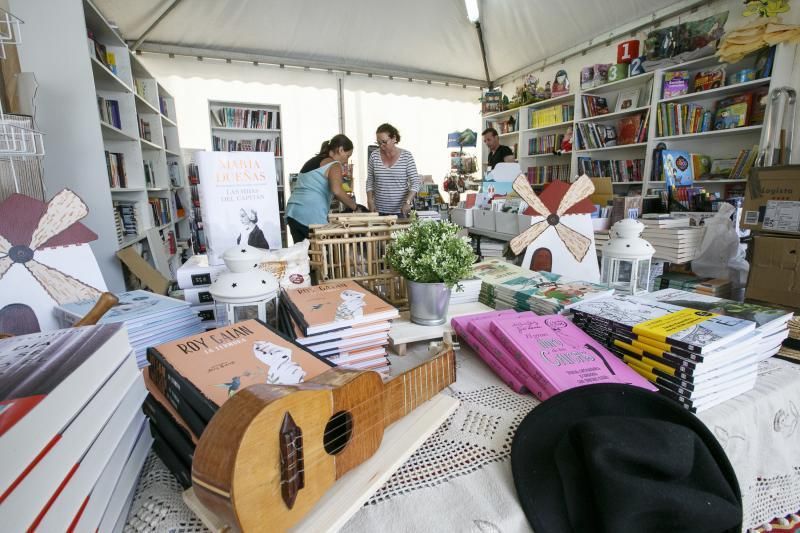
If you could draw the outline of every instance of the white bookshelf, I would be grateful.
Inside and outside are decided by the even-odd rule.
[[[39,86],[36,97],[37,121],[48,134],[48,156],[45,161],[45,181],[51,193],[66,187],[76,192],[88,206],[90,213],[83,222],[99,236],[91,245],[110,290],[121,291],[127,288],[121,262],[115,257],[118,250],[131,246],[152,263],[153,251],[148,247],[159,242],[147,239],[147,231],[156,228],[165,247],[169,265],[161,272],[170,279],[181,262],[181,249],[171,254],[167,242],[171,233],[177,241],[188,236],[188,223],[177,213],[175,197],[179,197],[184,209],[189,205],[189,193],[181,159],[173,99],[129,50],[123,39],[89,0],[68,0],[52,3],[44,10],[38,2],[11,0],[13,7],[27,23],[22,27],[28,48],[20,56],[21,70],[35,73]],[[134,206],[138,224],[137,233],[118,236],[116,228],[114,202],[125,202]],[[109,175],[106,152],[122,154],[126,182],[112,185]],[[118,102],[119,124],[101,120],[98,97]],[[155,220],[148,202],[163,198],[166,209],[166,220]],[[99,59],[89,34],[113,56],[113,63]],[[150,139],[142,138],[138,120],[149,122]],[[152,179],[146,178],[145,161],[151,161]]]
[[[211,144],[213,151],[234,151],[242,147],[238,143],[245,142],[250,142],[253,150],[255,150],[257,140],[268,141],[270,145],[262,151],[271,152],[275,155],[276,171],[278,182],[278,198],[282,245],[286,247],[288,243],[287,228],[285,222],[285,204],[288,197],[288,187],[284,170],[283,155],[282,114],[280,105],[246,102],[224,101],[209,101]],[[272,113],[272,123],[264,127],[241,127],[219,120],[218,111],[222,108],[233,108],[245,110],[267,111]],[[221,145],[217,139],[221,139],[237,143],[231,149],[226,145]]]
[[[760,123],[731,129],[663,136],[656,136],[656,120],[659,103],[699,104],[706,108],[727,97],[761,89],[792,85],[791,74],[796,45],[781,44],[777,46],[771,76],[741,83],[729,84],[732,74],[742,69],[754,67],[756,54],[749,55],[739,62],[726,66],[728,84],[714,89],[662,99],[662,88],[665,73],[678,70],[689,70],[690,91],[695,73],[719,65],[715,56],[701,58],[587,89],[581,90],[577,81],[571,94],[504,111],[483,116],[483,129],[514,116],[517,130],[500,135],[500,143],[509,146],[517,145],[517,157],[524,173],[530,167],[569,164],[572,176],[579,172],[578,157],[589,157],[595,160],[613,160],[644,159],[642,181],[612,181],[615,194],[626,195],[633,186],[646,194],[651,189],[663,188],[664,181],[651,179],[653,172],[653,152],[661,142],[669,149],[680,150],[708,155],[712,158],[736,158],[741,150],[760,144],[764,129]],[[590,123],[616,125],[621,118],[638,114],[645,115],[650,112],[646,142],[597,148],[578,148],[577,125]],[[573,127],[573,152],[565,154],[528,154],[528,144],[530,139],[545,135],[564,134],[569,127]],[[530,128],[530,116],[534,110],[569,103],[575,106],[574,120],[535,128]],[[583,95],[606,97],[610,113],[593,117],[583,115],[582,100]],[[635,88],[640,90],[638,105],[631,109],[614,112],[620,92]],[[713,192],[723,192],[726,184],[745,183],[743,179],[696,180],[696,183]],[[488,156],[488,149],[483,144],[482,157],[484,172]]]

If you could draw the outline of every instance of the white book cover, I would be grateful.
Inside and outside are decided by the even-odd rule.
[[[97,531],[102,532],[114,531],[121,532],[126,522],[127,516],[132,504],[139,475],[146,461],[153,440],[148,426],[146,425],[129,459],[125,466],[103,515]]]
[[[245,244],[264,249],[281,248],[280,221],[276,171],[274,155],[268,152],[211,152],[203,151],[196,154],[200,178],[199,191],[210,265],[222,264],[222,255],[226,250],[239,244]]]

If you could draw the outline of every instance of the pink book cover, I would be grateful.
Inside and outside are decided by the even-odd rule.
[[[598,383],[619,383],[632,385],[656,392],[655,387],[572,323],[560,315],[538,316],[527,315],[519,317],[502,317],[492,320],[490,329],[525,369],[536,368],[557,393],[575,387]]]
[[[528,388],[521,380],[505,367],[497,361],[493,354],[476,338],[468,332],[465,332],[462,337],[485,363],[490,367],[495,374],[499,377],[515,392],[522,394],[529,392]]]
[[[518,314],[515,310],[509,309],[510,310],[492,311],[455,317],[451,319],[451,325],[453,329],[458,336],[463,336],[467,331],[467,327],[470,321],[488,317],[498,317]]]
[[[547,399],[558,392],[554,389],[543,375],[534,367],[523,360],[517,361],[491,331],[491,322],[498,319],[498,316],[481,318],[468,322],[467,331],[479,342],[489,350],[499,364],[505,367],[519,378],[536,397],[541,400]],[[520,318],[526,316],[536,317],[534,313],[529,311],[510,316],[502,317],[507,319]]]

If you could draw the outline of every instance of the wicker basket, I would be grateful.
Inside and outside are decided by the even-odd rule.
[[[407,308],[407,298],[405,280],[385,263],[386,247],[395,232],[404,229],[408,226],[408,221],[398,220],[396,216],[380,216],[372,214],[331,215],[329,217],[329,223],[324,225],[311,225],[309,235],[311,268],[318,283],[344,279],[357,281],[399,308]]]

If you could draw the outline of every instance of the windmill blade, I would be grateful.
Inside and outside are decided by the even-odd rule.
[[[576,231],[562,223],[558,223],[555,228],[559,236],[569,251],[578,262],[582,262],[591,244],[591,239]]]
[[[64,189],[49,201],[45,212],[40,219],[31,239],[30,248],[34,250],[55,236],[83,218],[88,214],[88,208],[78,196],[68,189]]]
[[[533,225],[520,234],[513,238],[510,242],[510,247],[515,254],[518,254],[537,238],[549,227],[549,223],[545,220],[542,220]]]
[[[595,188],[589,177],[584,174],[576,181],[572,184],[567,192],[562,199],[557,210],[557,214],[561,216],[572,207],[580,201],[586,198],[594,192]]]
[[[527,177],[521,173],[513,182],[513,188],[525,202],[541,215],[545,217],[551,214],[550,210],[545,206],[541,200],[535,193],[528,182]]]
[[[4,277],[3,276],[14,263],[13,262],[7,255],[6,257],[0,258],[0,278]]]
[[[11,243],[4,237],[0,234],[0,254],[8,254],[10,250],[12,247]]]
[[[25,266],[33,276],[51,297],[60,305],[87,299],[97,299],[101,294],[99,290],[84,283],[79,280],[60,271],[42,264],[35,260],[31,260],[24,264]]]

